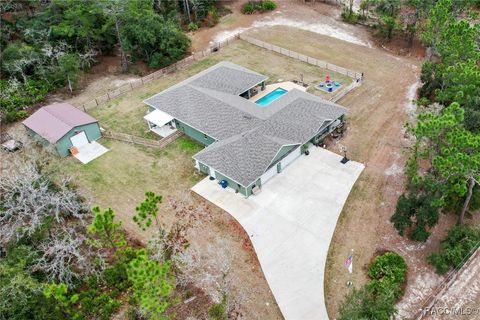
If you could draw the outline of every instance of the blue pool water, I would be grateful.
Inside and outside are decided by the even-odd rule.
[[[263,97],[255,101],[256,104],[260,106],[265,106],[276,100],[288,92],[287,90],[281,88],[277,88]]]

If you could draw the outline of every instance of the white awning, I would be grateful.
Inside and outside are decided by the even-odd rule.
[[[163,112],[159,110],[154,110],[146,115],[145,117],[144,115],[144,119],[156,125],[161,127],[162,126],[173,120],[174,118],[168,114]]]

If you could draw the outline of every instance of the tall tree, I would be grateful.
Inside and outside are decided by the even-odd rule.
[[[85,0],[81,1],[73,0],[53,0],[48,7],[42,14],[51,19],[50,25],[53,39],[61,39],[66,41],[77,50],[81,52],[87,51],[91,49],[99,50],[106,49],[110,49],[113,44],[110,40],[110,30],[103,28],[108,18],[97,1],[91,0]]]
[[[149,258],[145,250],[139,250],[136,256],[129,264],[127,270],[129,280],[132,282],[133,294],[139,305],[142,311],[148,315],[151,320],[161,320],[168,319],[166,312],[167,308],[173,303],[172,292],[175,287],[175,279],[171,270],[169,263],[162,264]]]
[[[452,5],[451,0],[439,0],[434,7],[430,10],[425,32],[421,35],[424,41],[435,53],[439,52],[437,46],[441,40],[442,35],[447,31],[451,23],[454,22],[454,17],[451,11],[451,7]]]
[[[158,213],[159,209],[158,206],[162,201],[162,196],[156,194],[152,192],[146,192],[146,198],[136,209],[137,214],[132,218],[142,230],[145,230],[152,225],[153,220],[157,228],[160,233],[163,233],[163,229],[161,224],[158,218]]]
[[[463,223],[465,214],[470,205],[474,187],[480,178],[480,135],[472,133],[463,127],[464,111],[457,102],[438,112],[424,112],[419,115],[416,126],[409,129],[414,135],[417,140],[412,148],[411,157],[408,162],[407,170],[410,179],[409,194],[400,196],[397,206],[396,211],[390,220],[402,236],[406,229],[413,227],[409,235],[413,240],[426,241],[429,235],[427,228],[432,227],[438,222],[438,209],[451,210],[459,210],[459,224]],[[451,203],[457,203],[457,199],[464,202],[461,208]],[[422,161],[422,166],[418,165]]]
[[[465,214],[470,204],[475,184],[479,183],[480,179],[480,135],[473,133],[462,128],[458,128],[445,135],[445,145],[441,147],[440,153],[433,158],[433,165],[442,183],[444,196],[446,198],[451,195],[455,195],[461,198],[465,198],[461,211],[459,215],[458,223],[463,224]]]
[[[59,57],[58,60],[59,70],[61,74],[63,74],[68,85],[70,95],[72,95],[78,79],[80,71],[80,59],[78,54],[72,53],[68,53]]]
[[[121,56],[121,67],[123,72],[126,72],[128,69],[128,60],[127,53],[124,47],[123,40],[121,32],[125,18],[128,14],[126,9],[127,1],[117,0],[112,0],[108,1],[101,2],[104,11],[108,18],[107,22],[107,26],[110,25],[114,27],[115,33]]]
[[[102,212],[99,207],[95,207],[91,210],[94,214],[94,218],[89,227],[88,231],[99,238],[103,245],[111,248],[115,252],[120,248],[125,246],[126,242],[121,226],[121,222],[115,222],[115,215],[112,209],[110,208]]]

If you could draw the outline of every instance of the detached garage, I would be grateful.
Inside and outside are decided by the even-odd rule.
[[[70,155],[72,146],[76,150],[85,150],[85,147],[91,145],[101,137],[101,131],[97,120],[69,104],[65,103],[59,103],[43,107],[28,118],[23,122],[29,135],[35,140],[39,142],[46,147],[52,146],[61,157]]]

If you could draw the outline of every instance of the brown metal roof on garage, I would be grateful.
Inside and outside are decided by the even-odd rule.
[[[84,125],[97,122],[96,119],[67,103],[57,103],[59,104],[54,104],[43,107],[30,116],[30,117],[23,121],[24,125],[51,143],[55,143],[72,129],[78,126]]]

